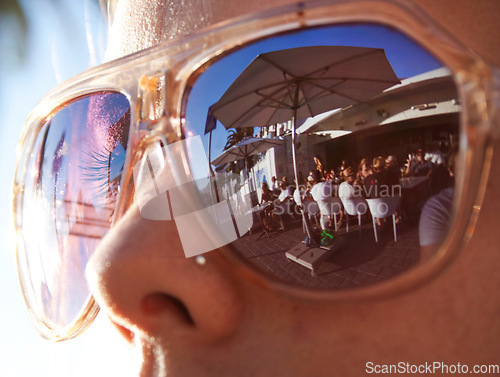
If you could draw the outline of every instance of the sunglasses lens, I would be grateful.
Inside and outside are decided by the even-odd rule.
[[[421,264],[442,242],[447,233],[453,202],[453,155],[449,153],[458,142],[460,109],[456,86],[450,70],[420,46],[399,32],[383,26],[366,24],[351,24],[340,26],[310,29],[260,41],[223,57],[197,77],[187,97],[184,148],[201,203],[198,208],[173,213],[187,255],[193,255],[226,245],[245,263],[276,280],[290,285],[319,289],[343,289],[369,285],[390,279]],[[174,202],[193,201],[193,195],[181,197],[184,190],[177,190]],[[441,222],[434,218],[441,199],[446,213]],[[425,207],[430,197],[446,190],[430,209]],[[425,160],[416,159],[415,152],[424,148]]]
[[[19,169],[24,172],[24,193],[17,199],[18,261],[23,290],[32,315],[37,322],[57,333],[70,328],[89,304],[90,296],[84,273],[86,265],[97,244],[109,229],[117,195],[120,188],[120,179],[124,162],[130,118],[130,107],[125,95],[113,92],[100,92],[84,96],[62,107],[49,119],[42,123],[37,134],[31,137],[25,146],[24,166]]]

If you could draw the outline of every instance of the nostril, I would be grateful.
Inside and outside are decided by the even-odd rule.
[[[183,303],[183,302],[176,298],[172,296],[166,296],[173,304],[177,306],[177,308],[184,316],[186,320],[190,325],[194,325],[195,323],[188,309]]]
[[[194,325],[195,323],[188,309],[182,301],[173,296],[168,295],[163,293],[155,293],[147,296],[143,299],[142,306],[143,311],[148,315],[156,315],[161,313],[165,311],[170,311],[172,315],[176,315],[186,323],[190,325]]]

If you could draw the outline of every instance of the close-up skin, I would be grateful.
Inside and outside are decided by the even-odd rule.
[[[448,266],[427,282],[398,294],[348,300],[312,300],[292,296],[263,284],[218,250],[203,254],[203,263],[185,257],[181,241],[174,222],[147,220],[135,202],[102,239],[87,265],[86,274],[93,295],[100,308],[141,356],[141,376],[260,376],[360,376],[370,371],[366,365],[396,365],[401,362],[417,365],[439,361],[447,365],[498,365],[500,349],[500,299],[494,288],[500,285],[500,275],[497,268],[500,264],[498,221],[500,209],[500,141],[497,137],[483,201],[474,231],[461,252]],[[225,20],[293,2],[289,0],[226,1],[222,0],[119,0],[113,3],[106,60],[112,60],[154,46],[169,39],[178,38]],[[458,40],[491,64],[500,66],[499,39],[500,2],[494,0],[412,0]]]
[[[498,272],[500,235],[494,228],[500,209],[500,155],[497,149],[494,155],[484,201],[490,204],[481,209],[475,233],[458,259],[438,277],[421,287],[397,296],[356,302],[322,303],[297,300],[263,288],[238,275],[229,263],[214,253],[207,254],[207,265],[201,267],[182,257],[182,249],[175,230],[164,223],[150,222],[141,217],[137,207],[132,207],[103,240],[92,259],[88,273],[96,297],[102,309],[143,353],[143,375],[153,375],[165,369],[168,376],[333,376],[358,376],[364,373],[366,363],[393,364],[403,361],[418,364],[438,360],[448,364],[485,364],[497,362],[500,345],[500,302],[491,289],[500,283]],[[192,1],[163,4],[143,1],[118,2],[111,33],[110,58],[148,47],[168,38],[180,36],[223,19],[270,7],[269,1],[246,2]],[[496,64],[500,64],[500,54],[495,46],[500,36],[496,24],[500,16],[500,5],[492,1],[423,1],[416,1],[436,20],[463,42]],[[288,1],[273,1],[272,5],[284,4]]]

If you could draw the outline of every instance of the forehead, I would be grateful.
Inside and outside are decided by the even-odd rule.
[[[256,0],[250,1],[214,0],[108,0],[112,23],[109,34],[107,59],[109,60],[147,48],[169,39],[175,38],[224,20],[253,12],[296,2],[295,0]],[[500,1],[478,0],[473,2],[466,0],[442,0],[438,2],[431,0],[409,0],[420,6],[433,18],[461,41],[488,59],[500,65],[500,49],[495,48],[500,37],[500,29],[497,24],[500,17]]]

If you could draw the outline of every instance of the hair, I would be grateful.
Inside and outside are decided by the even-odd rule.
[[[360,171],[361,171],[363,166],[365,165],[369,165],[369,161],[368,158],[364,158],[362,159],[361,160],[359,164],[358,169]]]
[[[385,160],[380,156],[373,158],[373,167],[376,169],[383,169],[385,166]]]
[[[317,182],[318,182],[322,180],[322,176],[320,171],[318,170],[314,170],[312,173],[312,178]]]
[[[393,162],[396,164],[397,164],[397,160],[396,156],[392,155],[389,155],[386,160],[386,161]]]

